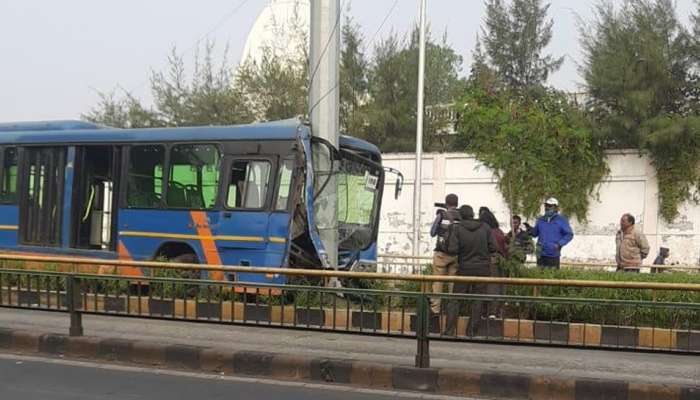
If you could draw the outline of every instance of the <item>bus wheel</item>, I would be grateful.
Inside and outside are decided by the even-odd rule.
[[[187,264],[199,264],[199,261],[196,255],[192,253],[184,253],[173,258],[168,261],[174,263]],[[200,271],[194,270],[180,269],[182,270],[175,270],[180,278],[185,279],[201,279]]]
[[[191,280],[197,280],[201,278],[201,274],[199,270],[187,269],[172,270],[177,278]],[[192,253],[183,253],[169,260],[168,262],[186,264],[199,264],[199,261],[196,255]],[[187,298],[193,298],[197,297],[198,289],[197,285],[185,284],[184,287],[184,296]]]

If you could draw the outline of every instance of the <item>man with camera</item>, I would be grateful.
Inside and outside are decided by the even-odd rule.
[[[447,245],[448,235],[450,226],[460,220],[460,215],[458,209],[458,196],[455,194],[448,194],[445,199],[444,208],[438,209],[436,216],[431,227],[431,237],[437,237],[436,245],[433,256],[432,270],[434,275],[447,275],[452,276],[456,275],[458,266],[457,261],[457,256],[448,252]],[[441,299],[437,298],[431,298],[431,309],[433,313],[439,314],[441,306]],[[432,286],[432,293],[443,293],[444,282],[434,282]],[[448,284],[448,292],[452,292],[452,284]],[[436,203],[439,207],[444,205]]]

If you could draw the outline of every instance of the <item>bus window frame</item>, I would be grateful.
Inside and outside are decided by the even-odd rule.
[[[168,149],[168,143],[159,143],[145,142],[143,143],[128,144],[123,147],[127,150],[123,153],[124,160],[122,173],[123,185],[122,183],[119,196],[120,200],[119,208],[134,210],[168,210],[164,205],[167,187],[166,174],[168,163],[169,152]],[[159,146],[164,148],[163,169],[163,174],[162,178],[163,182],[161,186],[162,190],[160,200],[157,206],[153,207],[140,207],[130,206],[128,203],[129,181],[131,152],[134,147],[141,147],[144,146]]]
[[[16,156],[17,163],[16,165],[17,169],[17,173],[15,185],[15,201],[6,201],[0,196],[0,204],[5,205],[19,205],[19,189],[20,159],[19,151],[20,147],[15,145],[0,145],[0,189],[2,188],[2,184],[4,184],[5,174],[5,154],[7,149],[14,148]]]
[[[161,202],[162,209],[167,210],[177,210],[181,211],[185,210],[196,211],[215,211],[221,208],[221,193],[222,167],[224,163],[226,156],[224,152],[222,143],[218,142],[193,142],[190,141],[186,142],[170,142],[165,144],[167,153],[164,167],[163,176],[164,181]],[[167,204],[167,193],[170,183],[170,174],[171,164],[170,166],[171,153],[174,147],[182,145],[204,145],[213,146],[217,149],[219,158],[217,168],[219,169],[219,173],[217,187],[217,193],[213,207],[196,208],[198,209],[183,207],[172,207]]]
[[[275,181],[275,188],[273,198],[272,196],[271,212],[276,213],[289,213],[293,210],[292,205],[298,201],[299,194],[297,193],[298,189],[297,184],[302,174],[298,174],[299,166],[299,162],[298,157],[293,153],[282,156],[277,156],[277,166]],[[276,205],[281,187],[281,176],[279,176],[279,170],[287,159],[292,161],[292,166],[290,184],[290,189],[286,207],[282,209],[277,209]]]
[[[219,198],[223,210],[230,212],[238,211],[249,212],[264,212],[271,213],[275,211],[272,210],[273,194],[277,193],[277,173],[279,155],[247,155],[227,154],[225,162],[225,178],[221,181]],[[274,185],[273,190],[268,189],[265,195],[265,199],[262,207],[258,208],[232,207],[228,207],[228,188],[230,183],[232,166],[235,161],[264,161],[270,163],[270,173],[268,179],[268,188],[270,184]],[[278,212],[287,212],[281,210]]]

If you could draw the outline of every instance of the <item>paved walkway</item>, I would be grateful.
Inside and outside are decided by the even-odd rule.
[[[85,315],[83,319],[85,334],[91,336],[152,341],[164,344],[182,344],[223,347],[233,350],[248,350],[385,363],[397,365],[413,365],[417,342],[410,339],[387,338],[356,335],[197,323],[96,316]],[[700,386],[700,356],[572,349],[486,344],[435,342],[431,344],[431,366],[455,368],[486,372],[492,371],[577,378],[617,379],[643,383],[690,385]],[[7,328],[67,334],[69,319],[67,314],[0,308],[0,327]]]

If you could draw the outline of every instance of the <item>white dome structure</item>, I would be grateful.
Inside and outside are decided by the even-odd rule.
[[[310,17],[310,0],[270,0],[256,20],[246,40],[241,59],[241,64],[248,62],[259,62],[268,50],[274,58],[288,59],[297,56],[302,47],[308,48]]]

